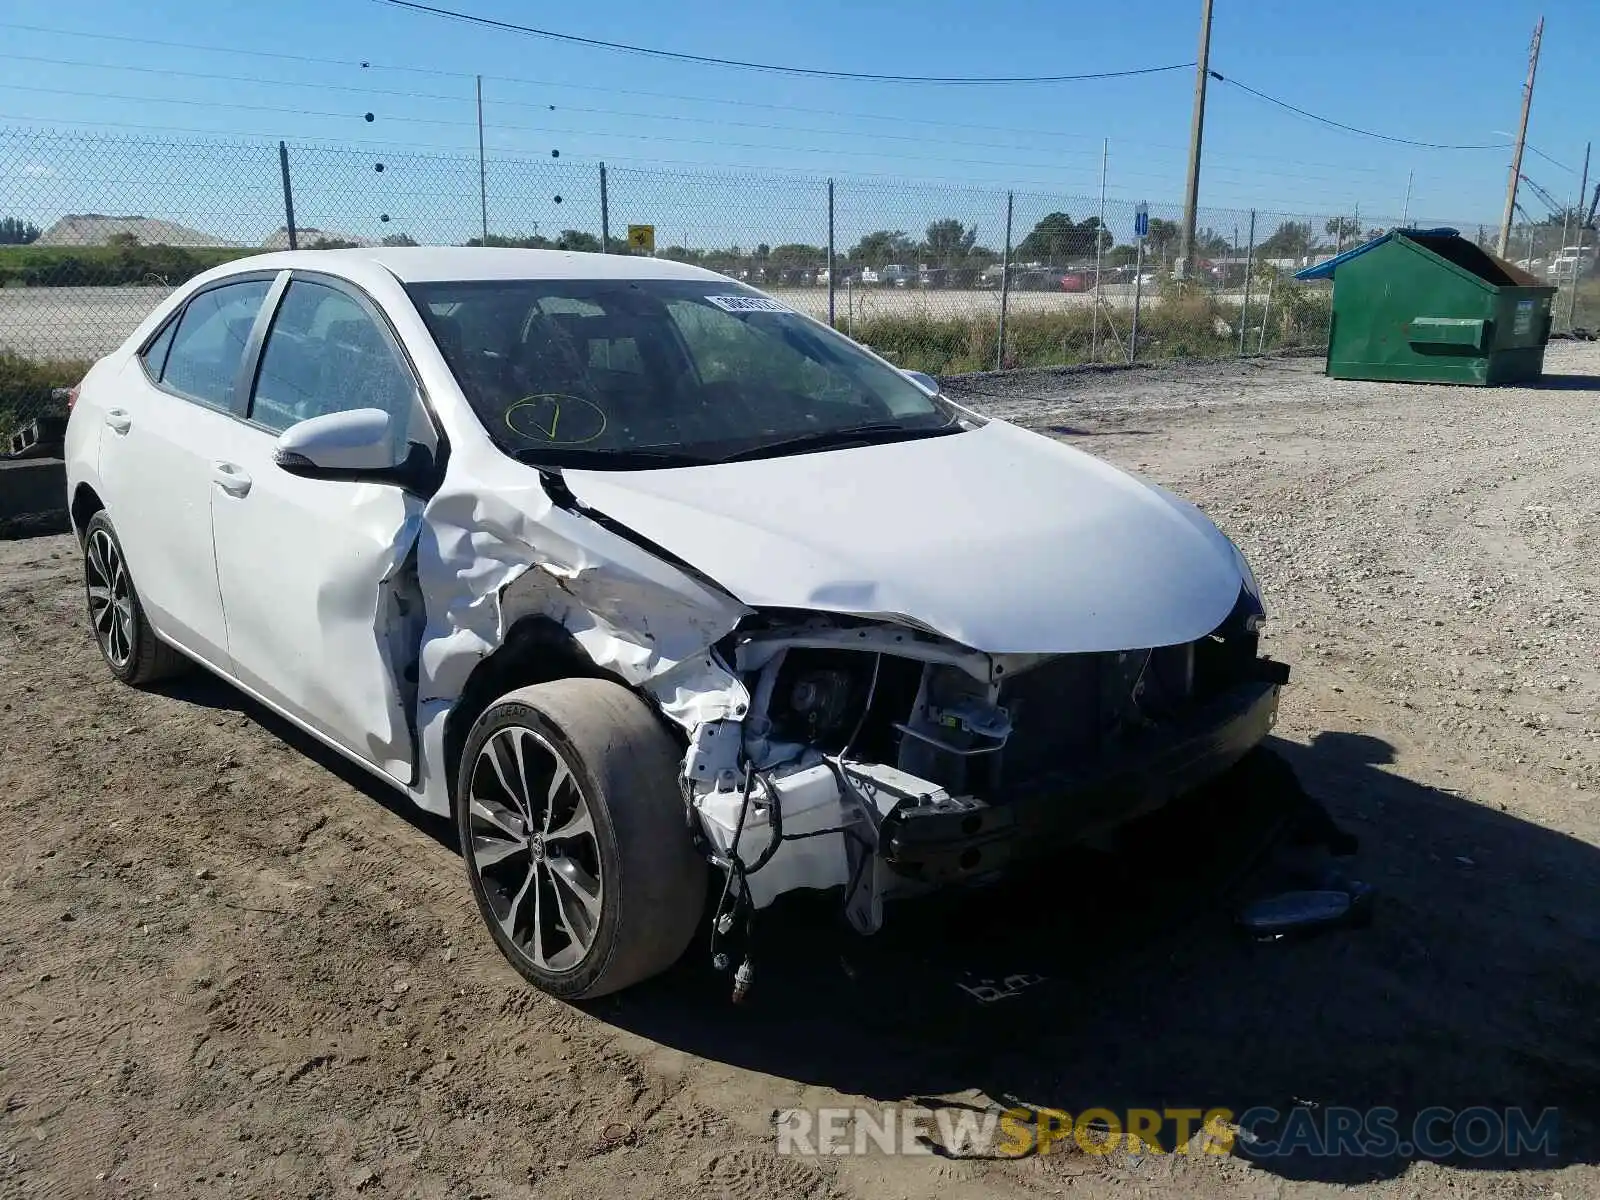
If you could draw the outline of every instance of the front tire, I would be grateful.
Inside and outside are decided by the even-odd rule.
[[[459,838],[475,900],[496,944],[521,974],[544,991],[567,1000],[598,998],[664,971],[681,956],[696,930],[705,902],[706,865],[693,846],[677,781],[683,753],[643,701],[622,687],[600,679],[574,678],[524,688],[496,701],[478,718],[466,742],[457,776],[454,805]]]
[[[112,674],[125,683],[139,687],[183,672],[189,662],[180,652],[158,638],[143,609],[115,530],[104,509],[94,514],[85,527],[84,542],[85,589],[91,627],[102,655]]]

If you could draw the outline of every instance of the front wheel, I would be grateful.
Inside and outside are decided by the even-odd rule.
[[[493,939],[512,964],[537,987],[565,999],[587,999],[614,992],[665,970],[681,956],[696,928],[704,906],[707,871],[692,842],[677,781],[683,752],[640,698],[610,681],[577,678],[523,688],[496,701],[479,717],[467,739],[457,777],[454,804],[458,832],[472,890]]]

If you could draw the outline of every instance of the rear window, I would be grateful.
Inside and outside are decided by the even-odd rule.
[[[147,372],[152,379],[159,380],[162,375],[169,349],[178,325],[177,317],[169,320],[161,332],[145,349],[140,356]]]
[[[161,375],[163,384],[207,406],[226,410],[233,406],[235,385],[254,320],[270,287],[269,279],[243,281],[205,290],[190,300],[176,327]]]

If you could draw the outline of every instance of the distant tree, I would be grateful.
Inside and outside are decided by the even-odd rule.
[[[1329,219],[1324,226],[1324,232],[1334,240],[1335,245],[1349,246],[1361,240],[1360,227],[1359,222],[1353,217],[1336,216]]]
[[[781,268],[815,268],[824,265],[827,257],[826,248],[800,243],[791,243],[772,247],[768,260],[773,266]]]
[[[957,219],[947,218],[934,221],[927,227],[925,240],[919,248],[920,258],[929,263],[949,267],[964,266],[976,245],[976,226],[965,226]]]
[[[1146,258],[1162,262],[1171,255],[1176,255],[1180,242],[1180,230],[1177,222],[1153,216],[1149,221],[1149,227],[1146,239]]]
[[[1315,244],[1311,221],[1299,222],[1285,219],[1276,230],[1258,245],[1257,252],[1262,258],[1300,258],[1310,254]]]
[[[544,249],[551,248],[553,244],[547,239],[539,235],[527,236],[512,236],[491,234],[487,238],[477,237],[467,239],[466,245],[474,247],[483,246],[502,248],[525,248]]]
[[[106,242],[108,246],[120,249],[131,249],[137,247],[141,244],[137,235],[131,232],[126,231],[113,234],[108,237]]]
[[[398,233],[386,236],[382,240],[382,245],[388,247],[413,247],[418,245],[417,241],[409,235],[404,233]]]
[[[1135,264],[1137,257],[1137,248],[1133,245],[1122,244],[1114,246],[1105,253],[1103,265],[1109,267],[1131,266]]]
[[[600,239],[594,235],[586,232],[572,229],[561,230],[556,242],[556,248],[572,251],[598,253],[603,249]]]
[[[724,273],[730,273],[746,265],[750,256],[737,245],[721,249],[711,249],[700,253],[699,264],[709,269]]]
[[[38,226],[17,217],[0,218],[0,245],[22,245],[31,243],[39,237],[41,232]]]
[[[1213,229],[1208,227],[1197,231],[1195,239],[1195,252],[1200,258],[1216,258],[1230,255],[1232,248],[1229,239]]]
[[[1070,215],[1054,211],[1041,219],[1030,233],[1017,245],[1015,258],[1025,261],[1043,261],[1055,265],[1069,259],[1093,256],[1097,243],[1103,247],[1110,244],[1110,233],[1101,229],[1098,216],[1087,218],[1082,222],[1074,222]]]
[[[847,260],[854,266],[862,268],[880,268],[891,263],[904,263],[916,257],[917,247],[904,231],[879,230],[865,235],[846,254]]]
[[[325,250],[334,249],[358,248],[360,243],[349,239],[318,237],[309,248]]]
[[[658,252],[658,257],[674,261],[691,264],[701,264],[705,256],[705,252],[678,245],[672,245]]]

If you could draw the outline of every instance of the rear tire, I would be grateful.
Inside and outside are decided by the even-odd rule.
[[[454,790],[455,818],[470,884],[492,938],[517,970],[542,990],[567,1000],[589,999],[617,991],[670,968],[688,946],[704,910],[707,868],[693,844],[678,783],[683,752],[642,700],[616,683],[574,677],[521,689],[497,700],[478,718],[465,744]]]
[[[121,682],[140,687],[183,672],[191,664],[178,650],[158,638],[143,609],[114,527],[103,509],[91,516],[84,533],[85,588],[92,632],[108,668]]]

